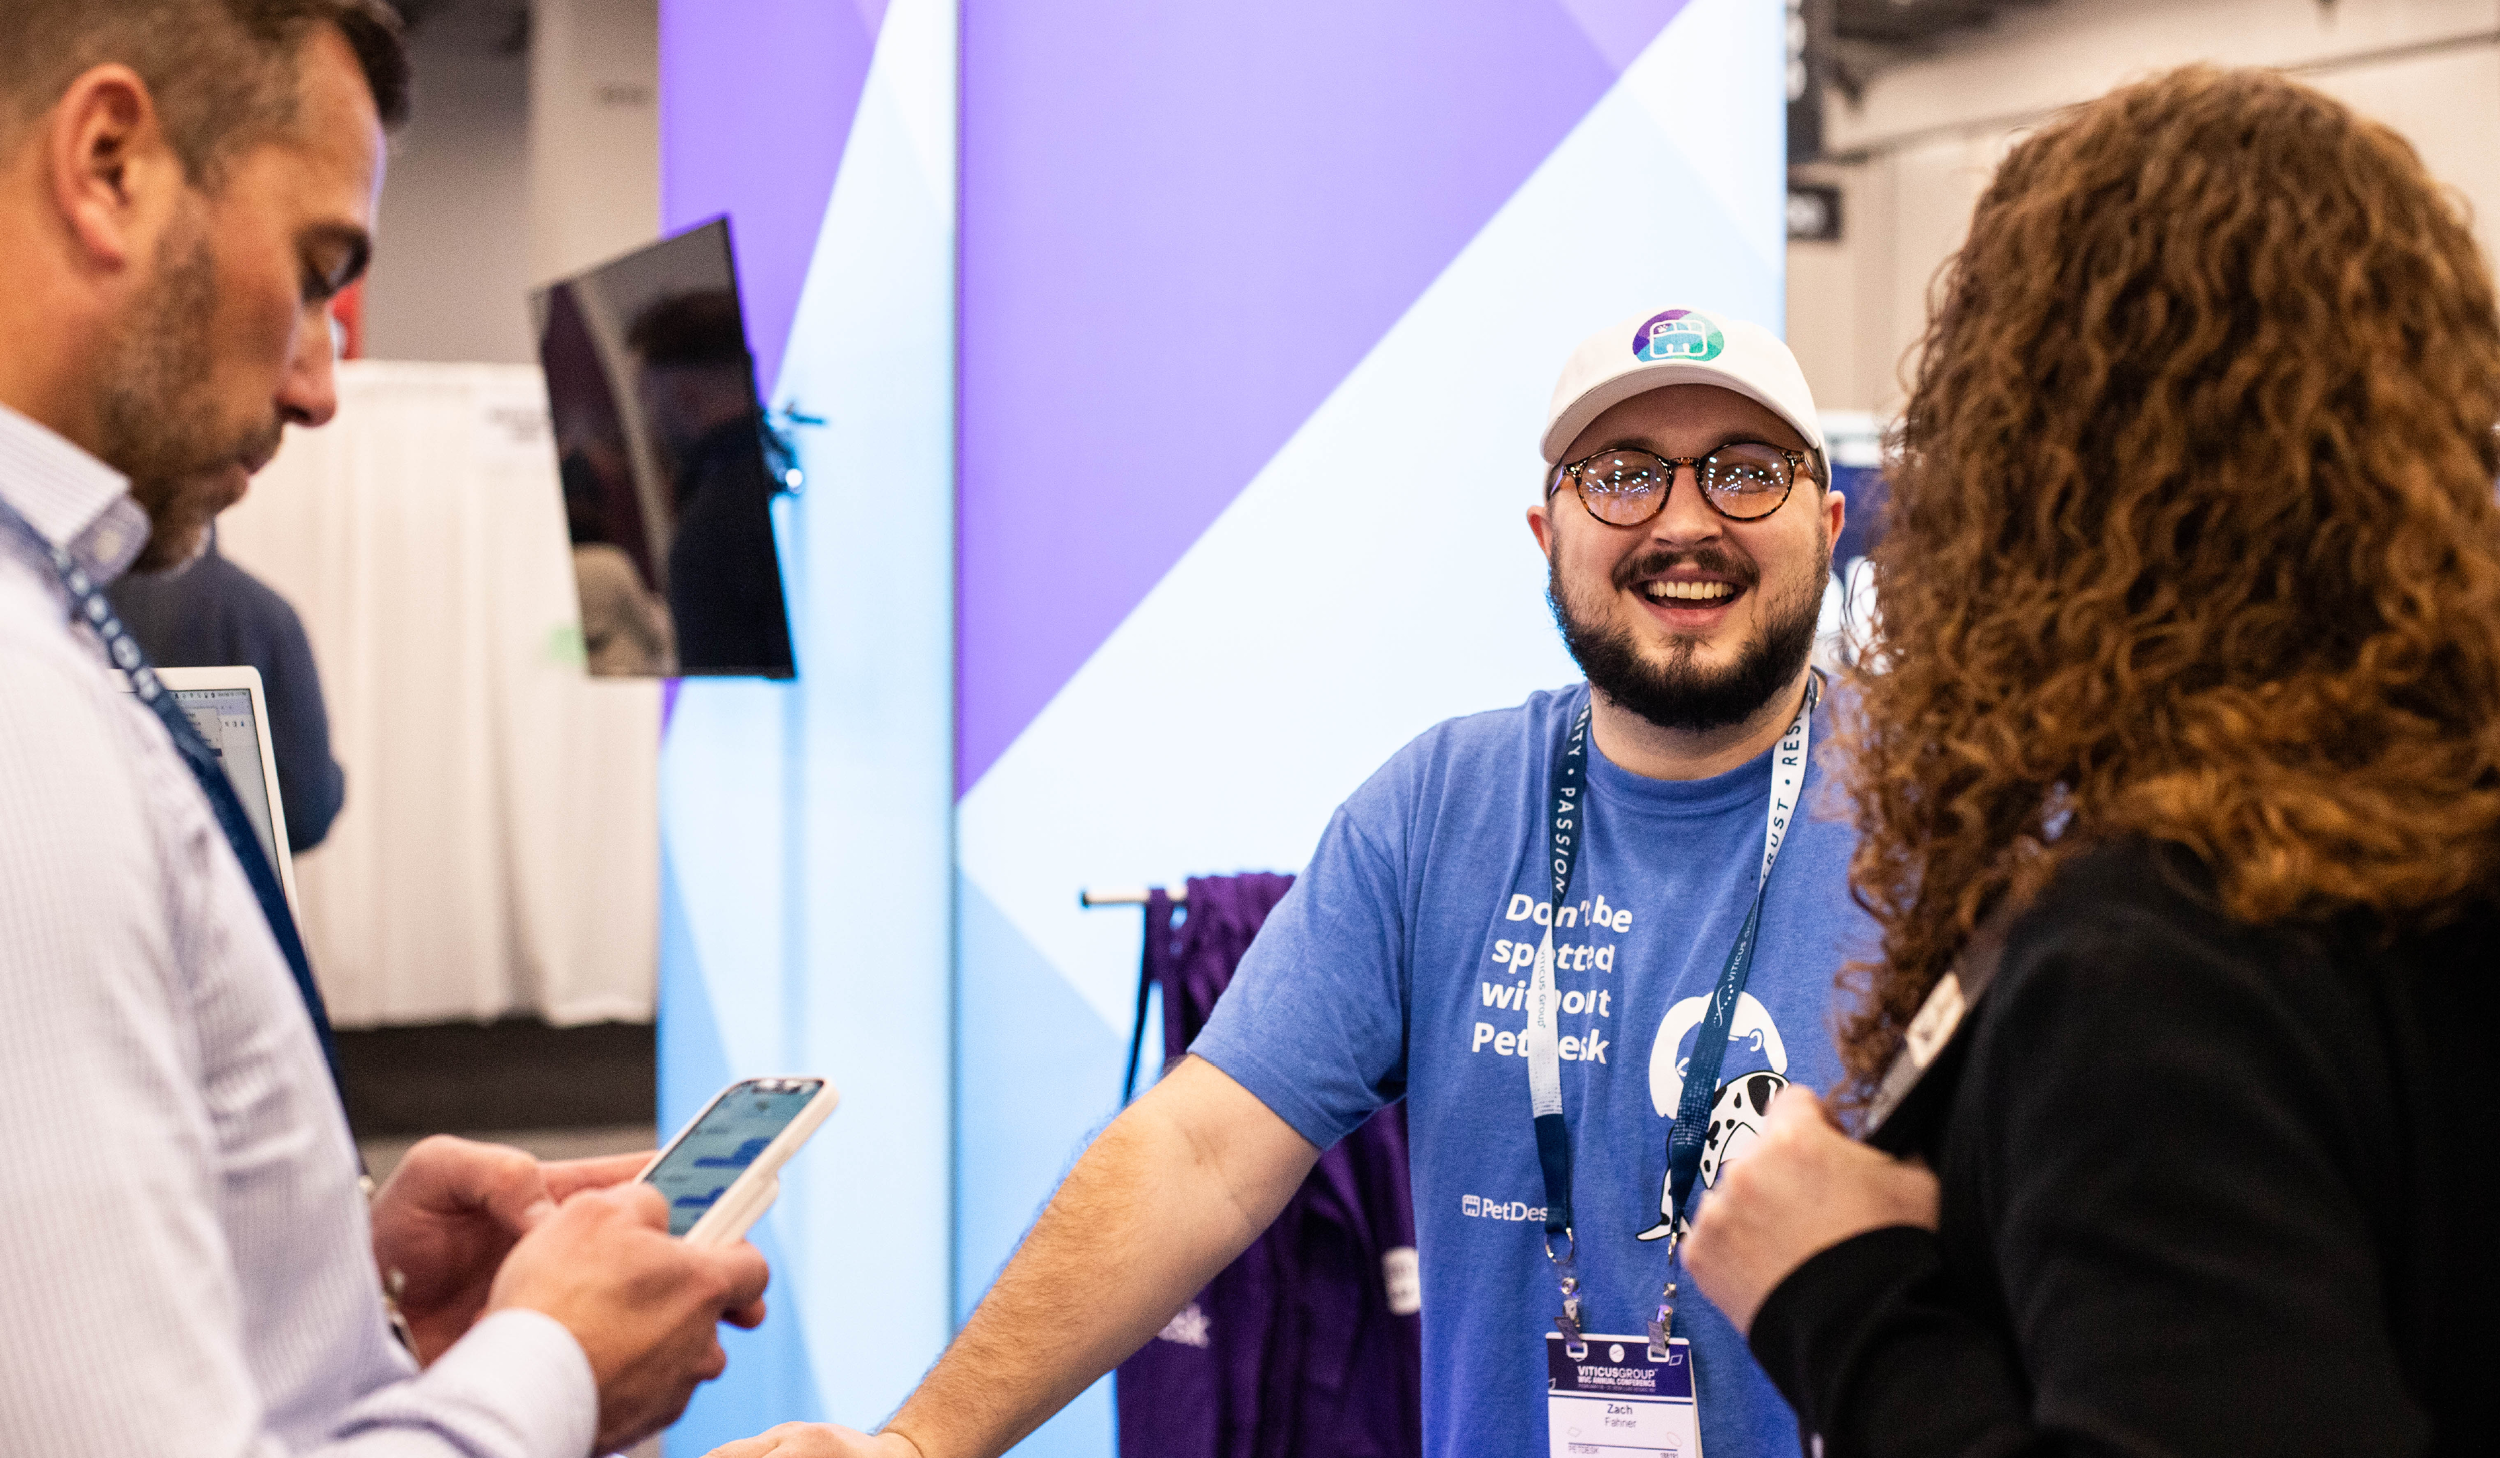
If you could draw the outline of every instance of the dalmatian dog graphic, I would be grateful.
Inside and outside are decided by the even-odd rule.
[[[1699,1188],[1714,1187],[1719,1171],[1744,1154],[1759,1136],[1772,1100],[1787,1084],[1788,1059],[1780,1032],[1762,1004],[1749,993],[1740,994],[1730,1026],[1726,1067],[1768,1064],[1728,1075],[1715,1094],[1698,1174]],[[1654,1109],[1671,1124],[1680,1109],[1689,1054],[1680,1049],[1685,1040],[1694,1035],[1706,1011],[1707,997],[1690,997],[1675,1003],[1662,1021],[1650,1054],[1649,1080]],[[1659,1223],[1639,1233],[1638,1240],[1654,1241],[1679,1232],[1689,1221],[1674,1207],[1671,1174],[1662,1182]]]

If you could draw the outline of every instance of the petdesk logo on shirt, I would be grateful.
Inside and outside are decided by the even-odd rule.
[[[1469,1193],[1462,1195],[1462,1215],[1466,1217],[1514,1223],[1543,1222],[1547,1211],[1518,1200],[1503,1200],[1497,1197]]]
[[[1709,316],[1695,311],[1671,309],[1646,320],[1636,332],[1634,343],[1635,357],[1644,362],[1706,362],[1717,358],[1726,346],[1723,332]]]

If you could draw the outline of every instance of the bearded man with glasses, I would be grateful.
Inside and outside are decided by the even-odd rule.
[[[717,1450],[715,1458],[852,1454],[945,1458],[1000,1454],[1147,1340],[1268,1225],[1327,1147],[1401,1096],[1408,1107],[1423,1309],[1423,1449],[1439,1458],[1574,1451],[1695,1451],[1723,1458],[1797,1454],[1796,1421],[1726,1320],[1680,1278],[1679,1240],[1692,1212],[1789,1082],[1825,1088],[1840,1074],[1828,1031],[1835,973],[1872,948],[1871,927],[1846,892],[1852,835],[1809,814],[1832,712],[1808,660],[1846,503],[1830,486],[1813,398],[1788,348],[1760,326],[1679,308],[1639,314],[1586,340],[1569,359],[1548,411],[1543,492],[1527,521],[1550,566],[1550,604],[1588,682],[1435,727],[1404,749],[1337,811],[1306,873],[1275,910],[1189,1055],[1096,1139],[946,1356],[879,1437],[796,1423]],[[1335,1454],[1324,1418],[1305,1414],[1302,1452]]]

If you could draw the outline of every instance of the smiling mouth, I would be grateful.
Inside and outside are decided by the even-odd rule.
[[[1740,589],[1735,584],[1722,581],[1675,581],[1655,579],[1640,585],[1642,594],[1650,602],[1664,605],[1706,607],[1721,605],[1736,596]]]

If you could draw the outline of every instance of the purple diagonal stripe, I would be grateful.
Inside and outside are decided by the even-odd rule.
[[[772,389],[873,51],[882,0],[660,0],[662,225],[672,231],[728,213],[747,328],[762,392]]]
[[[1558,0],[1559,5],[1581,26],[1600,53],[1618,74],[1629,66],[1682,7],[1685,0]]]
[[[1167,0],[966,0],[964,7],[958,791],[968,788],[1608,88],[1642,36],[1655,36],[1684,0],[1276,0],[1260,5],[1174,4]]]

